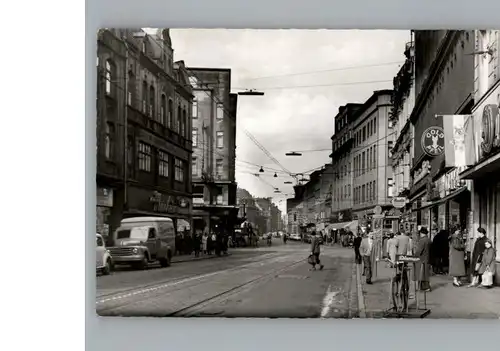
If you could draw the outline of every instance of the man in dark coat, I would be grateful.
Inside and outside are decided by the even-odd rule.
[[[431,291],[429,280],[430,280],[430,250],[431,242],[428,236],[428,230],[424,227],[419,230],[420,238],[417,245],[416,250],[416,255],[420,260],[416,266],[417,272],[419,278],[420,286],[420,290],[427,292]]]
[[[353,241],[354,250],[355,254],[355,260],[357,264],[361,264],[362,262],[362,258],[360,252],[360,247],[362,239],[361,235],[359,234],[357,235],[356,235]]]
[[[470,267],[472,278],[471,285],[470,283],[469,287],[473,287],[479,285],[481,282],[481,276],[478,272],[479,267],[482,259],[482,255],[485,250],[485,242],[487,241],[485,228],[479,227],[477,231],[478,231],[478,237],[475,242],[472,254]]]
[[[444,274],[445,267],[448,267],[449,247],[448,232],[444,230],[440,230],[432,242],[431,247],[431,251],[433,258],[433,266],[435,274]]]
[[[312,264],[312,270],[316,270],[315,266],[318,264],[320,265],[320,270],[322,270],[324,266],[321,263],[320,258],[319,260],[320,252],[321,238],[317,236],[315,231],[312,231],[311,236],[311,256],[312,254],[314,260]]]

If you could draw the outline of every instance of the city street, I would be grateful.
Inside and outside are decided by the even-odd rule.
[[[285,245],[277,243],[270,247],[233,249],[230,256],[210,259],[174,263],[169,268],[152,268],[145,271],[118,271],[109,276],[97,276],[97,292],[96,305],[97,313],[102,316],[162,316],[255,317],[300,317],[351,318],[357,316],[356,273],[352,257],[352,250],[335,247],[324,247],[321,258],[325,266],[323,270],[311,271],[306,259],[309,253],[309,244],[291,242]]]

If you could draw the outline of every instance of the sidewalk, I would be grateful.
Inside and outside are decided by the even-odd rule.
[[[217,256],[216,254],[208,255],[204,255],[200,253],[200,256],[196,257],[195,258],[194,253],[190,255],[181,255],[173,256],[171,261],[172,263],[176,263],[194,261],[210,259],[218,258],[222,258],[231,256],[233,254],[229,251],[227,255],[225,255]]]
[[[476,288],[468,288],[465,286],[459,288],[452,286],[452,278],[448,276],[431,276],[430,284],[432,289],[427,295],[427,309],[431,310],[430,314],[425,318],[460,318],[464,319],[485,318],[500,318],[500,288],[496,287],[490,289]],[[384,318],[384,313],[390,306],[389,293],[390,295],[390,278],[394,272],[392,268],[389,268],[385,262],[379,262],[378,267],[377,276],[372,279],[373,283],[372,285],[365,284],[365,280],[362,275],[362,266],[358,265],[359,274],[357,276],[361,281],[360,285],[363,293],[364,308],[367,318]],[[424,308],[424,298],[423,293],[420,294],[420,308]],[[411,281],[410,297],[414,298],[414,283]],[[415,307],[415,299],[410,299],[410,309]],[[362,303],[359,309],[363,308]]]

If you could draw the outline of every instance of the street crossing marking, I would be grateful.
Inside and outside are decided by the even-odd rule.
[[[338,295],[340,291],[332,291],[332,287],[333,286],[329,285],[325,295],[322,302],[322,308],[320,317],[323,318],[327,317],[330,311],[331,307],[335,301],[336,300],[336,296]]]

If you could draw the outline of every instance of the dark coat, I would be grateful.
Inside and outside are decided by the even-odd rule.
[[[450,240],[449,259],[449,275],[455,277],[461,277],[466,275],[465,266],[465,244],[462,239],[455,234],[453,234]]]
[[[495,254],[495,250],[491,247],[487,249],[486,248],[482,256],[481,264],[478,272],[479,274],[483,274],[486,270],[487,266],[488,267],[490,272],[492,272],[494,276],[496,271]]]
[[[312,237],[311,244],[311,252],[314,254],[319,254],[320,252],[320,247],[321,241],[319,237],[315,235]]]
[[[474,270],[475,268],[476,263],[480,262],[479,259],[480,259],[480,255],[485,251],[485,243],[487,240],[486,235],[482,237],[477,239],[475,242],[472,254],[471,261],[471,269]]]
[[[415,266],[418,278],[418,281],[430,281],[430,248],[431,242],[429,238],[426,236],[420,238],[417,245],[415,254],[420,260]]]

